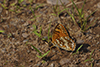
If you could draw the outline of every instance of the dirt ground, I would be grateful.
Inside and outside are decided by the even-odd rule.
[[[0,67],[100,67],[100,0],[86,0],[86,2],[84,6],[83,11],[85,13],[85,17],[89,16],[93,11],[98,10],[88,19],[89,21],[86,27],[87,27],[96,19],[98,20],[94,23],[93,23],[91,27],[83,33],[84,32],[81,32],[79,27],[74,24],[71,18],[66,11],[62,12],[59,16],[59,18],[51,14],[53,14],[54,13],[53,8],[53,6],[47,3],[46,4],[46,0],[33,0],[32,4],[27,1],[29,0],[25,0],[20,4],[18,4],[18,2],[11,0],[7,0],[4,6],[9,7],[6,9],[1,6],[0,7],[0,30],[4,30],[5,31],[4,33],[0,33]],[[76,54],[72,55],[73,53],[74,52],[70,52],[60,49],[60,50],[62,54],[60,54],[60,53],[56,47],[53,47],[48,55],[43,58],[39,58],[36,56],[40,54],[31,46],[31,44],[41,51],[42,54],[46,53],[50,48],[50,46],[47,42],[42,40],[42,38],[46,38],[48,37],[48,33],[49,27],[50,25],[50,35],[52,35],[54,29],[57,24],[59,19],[60,19],[60,21],[68,30],[70,34],[70,35],[75,41],[77,45],[76,49],[78,47],[83,44],[83,46]],[[33,33],[33,29],[34,31],[33,25],[36,25],[38,32],[39,32],[42,25],[42,36],[40,37],[37,36]],[[34,11],[36,17],[35,20],[31,20],[35,18],[34,17],[30,8],[30,5],[33,10],[39,5],[41,5],[41,4],[43,5]],[[77,3],[78,8],[82,8],[83,0],[78,0]],[[72,10],[71,6],[66,7],[69,8],[69,12],[72,13],[71,10]],[[9,5],[13,3],[16,3],[17,6],[11,6]],[[3,4],[3,0],[1,0],[0,3],[0,5]],[[63,6],[59,6],[61,11],[63,8]],[[86,62],[84,61],[88,59],[90,59],[92,59]],[[75,8],[74,7],[74,12],[77,12]],[[78,21],[77,15],[76,17],[76,21]],[[11,10],[17,10],[15,11],[9,11]],[[26,5],[27,6],[22,6],[22,5]],[[20,8],[16,7],[19,6],[20,6]],[[79,2],[81,3],[78,3]],[[91,55],[91,58],[90,57]]]

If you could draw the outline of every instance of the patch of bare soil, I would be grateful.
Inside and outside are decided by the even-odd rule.
[[[97,17],[98,19],[88,30],[83,33],[81,32],[79,27],[74,24],[70,16],[65,12],[61,13],[58,18],[55,16],[51,14],[54,13],[52,5],[46,3],[46,0],[34,0],[31,4],[26,0],[21,3],[21,5],[17,4],[19,3],[12,0],[7,0],[5,5],[3,5],[9,8],[5,9],[1,6],[0,7],[0,30],[4,30],[5,31],[4,33],[0,33],[0,67],[92,67],[90,66],[96,67],[100,67],[100,0],[86,0],[86,2],[84,6],[83,11],[85,13],[85,17],[89,16],[93,11],[97,10],[89,19],[89,21],[86,27],[88,27]],[[62,54],[60,54],[60,53],[56,47],[52,48],[50,52],[46,57],[42,58],[42,59],[35,56],[40,54],[31,46],[31,44],[40,50],[42,54],[46,53],[50,48],[49,44],[47,44],[45,40],[44,42],[41,38],[46,38],[48,37],[48,33],[49,27],[51,24],[50,31],[50,35],[52,35],[54,29],[57,24],[59,19],[60,19],[60,22],[67,28],[69,32],[71,37],[75,40],[77,45],[76,49],[81,45],[83,44],[83,46],[79,51],[77,54],[72,55],[72,52],[70,52],[60,49],[60,50]],[[39,32],[42,25],[42,36],[40,37],[37,36],[33,33],[32,33],[34,29],[33,26],[34,25],[38,26],[37,27],[37,31]],[[39,16],[34,20],[33,21],[34,17],[33,14],[30,8],[29,9],[30,5],[33,10],[38,6],[36,5],[41,5],[42,3],[42,6],[35,10],[35,16]],[[80,3],[76,5],[80,8],[82,7],[82,3]],[[11,3],[16,3],[17,6],[10,6]],[[71,13],[72,8],[69,5],[69,12]],[[86,62],[84,62],[85,60],[90,59],[90,55],[92,60],[90,60]],[[76,2],[81,2],[84,0],[79,0]],[[3,2],[4,1],[0,1],[0,6]],[[60,6],[61,11],[63,7],[64,6]],[[20,9],[16,7],[20,5]],[[76,21],[78,21],[77,17],[76,16]],[[76,12],[76,9],[74,9],[74,12]],[[15,11],[9,11],[11,10],[17,10]],[[23,7],[22,5],[27,5]],[[94,52],[91,54],[92,50]],[[43,61],[44,59],[45,61],[45,62]]]

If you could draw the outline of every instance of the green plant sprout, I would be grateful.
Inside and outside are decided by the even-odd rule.
[[[36,46],[30,45],[40,54],[36,56],[39,58],[42,58],[46,56],[50,51],[49,49],[46,53],[45,52],[42,56],[41,52],[35,47]],[[33,25],[34,30],[33,33],[37,35],[39,37],[41,37],[42,27],[41,25],[40,32],[39,33],[37,32],[36,25]],[[49,39],[51,38],[50,33],[50,26],[52,25],[49,25],[48,35],[48,39],[47,40],[44,38],[42,38],[42,40],[46,40],[49,44]]]
[[[87,22],[89,17],[97,11],[98,10],[96,10],[90,14],[87,18],[88,19],[85,19],[83,11],[83,8],[85,4],[86,0],[85,0],[81,9],[78,9],[78,8],[74,2],[72,1],[74,0],[71,0],[76,9],[78,13],[77,15],[79,18],[79,22],[76,23],[80,23],[81,29],[83,32],[90,28],[92,24],[98,19],[94,20],[94,22],[92,23],[91,24],[91,25],[86,28]]]
[[[5,5],[6,1],[6,0],[4,0],[3,2]]]
[[[60,9],[58,5],[58,0],[57,1],[57,5],[53,6],[53,11],[55,12],[51,14],[57,17],[58,17],[61,12],[65,11],[65,9],[64,9],[60,11]]]
[[[10,9],[9,11],[12,11],[16,13],[20,13],[21,11],[21,10],[20,6],[16,5],[16,3],[12,3],[10,6],[14,7],[13,6],[15,7],[15,10]],[[18,0],[18,3],[21,4],[22,0]]]
[[[95,51],[93,49],[90,55],[89,59],[88,59],[83,62],[92,61],[93,59],[91,57],[93,52]]]
[[[98,17],[95,21],[94,19],[94,22],[91,23],[90,26],[88,26],[85,30],[85,28],[84,26],[83,32],[89,29],[93,23],[97,21]]]
[[[30,8],[32,12],[34,18],[35,17],[36,19],[35,13],[32,9],[30,6]]]
[[[90,55],[89,59],[88,59],[83,62],[92,61],[93,61],[92,57],[91,57],[94,51],[93,49]],[[93,67],[93,63],[91,63],[91,67]]]
[[[10,32],[8,35],[8,38],[12,36],[12,34]]]
[[[50,51],[50,50],[45,53],[42,55],[42,54],[35,46],[31,45],[39,54],[40,55],[35,55],[39,58],[42,58],[46,56]]]
[[[0,33],[4,33],[5,31],[4,30],[0,30]]]
[[[9,6],[15,6],[15,3],[13,3]]]
[[[18,0],[18,2],[19,4],[23,2],[25,0]]]
[[[13,7],[14,5],[15,9],[15,10],[10,9],[9,11],[15,12],[16,13],[20,13],[21,11],[21,7],[15,3],[13,3],[9,5]],[[18,4],[20,4],[25,0],[18,0]],[[27,5],[22,5],[25,6]]]
[[[36,25],[33,25],[34,31],[33,29],[33,33],[39,37],[41,37],[42,27],[42,25],[38,34],[38,31],[37,33]],[[50,26],[52,25],[49,25],[48,36],[47,35],[48,39],[44,38],[42,38],[42,40],[46,40],[49,44],[49,39],[53,36],[50,36]]]
[[[18,0],[18,3],[20,4],[25,0]],[[14,3],[13,3],[9,6],[18,6]]]
[[[31,9],[34,19],[31,19],[31,21],[34,21],[36,18],[42,16],[40,15],[36,16],[35,14],[35,10],[39,9],[38,8],[42,6],[42,4],[40,5],[35,8],[34,7],[34,12],[31,7],[30,5],[30,9]]]
[[[8,7],[5,7],[2,3],[1,5],[4,9],[8,9]]]
[[[82,48],[83,44],[76,50],[76,52],[71,55],[73,55],[77,53],[78,53],[78,51]]]
[[[40,32],[38,33],[36,29],[36,25],[33,25],[34,31],[33,30],[34,34],[35,34],[39,37],[41,37],[42,27],[41,25]]]
[[[29,1],[31,4],[33,0],[29,0]]]
[[[49,43],[50,39],[52,36],[50,36],[50,31],[51,23],[49,26],[48,34],[48,38],[47,42]]]
[[[53,36],[50,36],[50,31],[51,23],[49,26],[48,34],[47,38],[48,37],[47,41],[46,38],[42,38],[42,40],[46,40],[49,44],[50,38]]]
[[[61,0],[60,1],[62,5],[66,11],[71,17],[74,23],[74,24],[78,26],[77,22],[76,22],[74,17],[71,13],[70,15],[70,12],[68,12],[68,8],[65,7]]]
[[[42,54],[36,47],[31,44],[31,46],[40,54],[35,56],[39,57],[37,58],[42,58],[46,56],[50,51],[50,50],[45,53],[42,55]],[[27,46],[28,42],[28,40],[26,43]],[[44,60],[43,63],[45,62]]]
[[[60,1],[61,3],[64,8],[65,11],[66,9],[66,11],[71,17],[75,25],[77,25],[79,27],[80,26],[80,30],[81,28],[82,32],[84,32],[88,29],[89,29],[93,23],[96,22],[97,18],[96,20],[94,20],[94,22],[90,24],[90,26],[89,26],[86,28],[87,23],[90,16],[94,14],[97,10],[96,10],[93,12],[85,19],[84,15],[86,14],[84,13],[83,12],[83,8],[85,4],[86,0],[84,2],[81,9],[78,9],[78,8],[74,2],[75,1],[71,0],[72,1],[72,5],[75,6],[76,9],[78,13],[76,13],[79,19],[79,21],[77,23],[76,21],[73,15],[75,15],[68,12],[68,8],[64,7],[66,6],[61,2],[61,0]],[[54,12],[58,12],[56,11],[57,7],[56,9],[55,7]],[[79,23],[80,25],[77,24]],[[63,11],[63,10],[62,9],[62,11]],[[60,12],[60,11],[59,10],[59,12]],[[73,11],[73,13],[74,13],[74,12]]]

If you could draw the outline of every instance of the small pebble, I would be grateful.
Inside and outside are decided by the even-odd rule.
[[[89,63],[86,63],[86,66],[89,66]]]
[[[30,23],[26,22],[22,25],[25,26],[26,26]]]
[[[52,63],[51,62],[50,67],[54,67],[54,64]]]
[[[92,36],[89,36],[88,38],[89,40],[92,39]]]
[[[98,45],[100,43],[99,40],[96,44]]]
[[[97,33],[96,37],[100,37],[99,33],[98,35]]]
[[[22,35],[25,39],[26,37],[27,39],[28,35],[27,33],[23,33]]]
[[[27,40],[23,40],[23,43],[27,42],[29,40],[25,39]]]
[[[4,54],[6,52],[6,48],[4,48],[1,50]]]
[[[20,4],[24,5],[28,4],[24,1]]]
[[[91,22],[95,19],[94,18],[95,17],[90,18],[90,22]]]
[[[38,61],[37,66],[39,66],[43,63],[39,62]]]

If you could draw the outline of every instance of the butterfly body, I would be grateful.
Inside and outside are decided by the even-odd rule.
[[[52,42],[54,46],[61,48],[68,51],[74,51],[76,46],[76,43],[70,38],[68,33],[62,24],[58,24],[55,28],[52,36]]]

